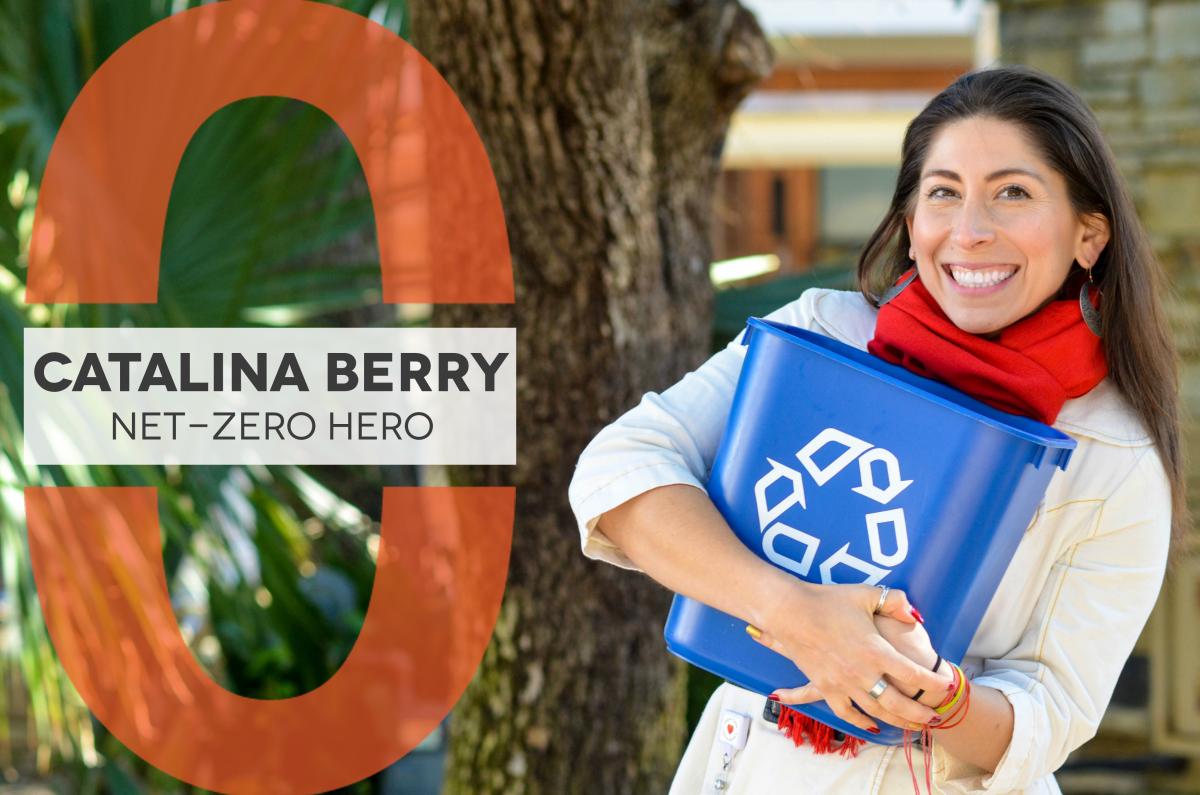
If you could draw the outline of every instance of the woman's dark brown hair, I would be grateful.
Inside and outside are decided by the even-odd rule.
[[[1138,218],[1132,201],[1095,116],[1075,90],[1053,77],[1029,67],[1007,66],[966,73],[935,97],[908,125],[902,147],[902,160],[895,190],[886,216],[870,238],[858,261],[858,289],[876,307],[880,297],[911,265],[906,256],[910,243],[905,220],[915,208],[921,173],[931,142],[945,124],[973,117],[987,117],[1019,125],[1047,162],[1065,178],[1073,208],[1078,214],[1103,213],[1110,225],[1110,239],[1093,267],[1093,278],[1103,294],[1101,304],[1103,344],[1111,379],[1132,406],[1155,442],[1172,487],[1172,534],[1178,544],[1192,526],[1186,500],[1184,451],[1181,446],[1181,409],[1178,388],[1178,356],[1162,304],[1162,296],[1169,285]]]

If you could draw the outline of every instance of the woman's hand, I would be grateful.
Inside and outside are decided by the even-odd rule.
[[[922,666],[931,669],[937,663],[938,655],[932,646],[929,636],[922,624],[901,622],[887,616],[879,615],[874,618],[875,626],[882,636],[900,653]],[[944,702],[955,681],[951,666],[943,661],[936,674],[942,681],[939,687],[932,690],[926,688],[919,701],[933,708]],[[915,690],[908,691],[901,685],[896,685],[907,695],[915,694]]]
[[[946,690],[942,678],[895,648],[877,631],[874,612],[881,590],[868,585],[815,585],[792,580],[793,584],[766,614],[758,641],[794,661],[811,681],[802,687],[774,691],[783,704],[802,704],[824,699],[839,718],[874,734],[880,730],[871,717],[900,727],[918,728],[937,716],[931,708],[908,697],[921,688],[927,691]],[[918,625],[904,591],[890,589],[880,615],[903,625]],[[867,693],[884,676],[889,686],[876,700]]]

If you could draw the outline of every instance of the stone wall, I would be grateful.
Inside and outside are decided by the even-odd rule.
[[[1099,0],[1095,2],[1031,0],[1000,0],[1001,57],[1004,62],[1027,64],[1051,73],[1076,86],[1095,111],[1135,197],[1143,223],[1150,233],[1156,250],[1180,294],[1172,313],[1181,346],[1191,363],[1200,360],[1200,38],[1200,1]],[[1200,414],[1200,402],[1192,401],[1192,408]]]

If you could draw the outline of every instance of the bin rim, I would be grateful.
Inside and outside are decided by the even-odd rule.
[[[941,406],[1006,433],[1048,448],[1072,450],[1078,445],[1071,436],[1051,426],[1028,417],[1000,411],[948,385],[912,372],[834,338],[811,330],[764,318],[749,317],[746,326],[770,334],[819,354]],[[955,391],[977,408],[949,400],[887,372],[887,368],[894,369],[905,376]],[[829,343],[871,358],[874,366],[869,366],[829,346]],[[1045,429],[1046,435],[1018,426],[1014,421]],[[743,344],[748,345],[749,341],[744,335]]]

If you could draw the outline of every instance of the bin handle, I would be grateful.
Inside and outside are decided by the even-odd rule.
[[[742,335],[741,345],[747,347],[756,329],[756,324],[751,322],[756,320],[762,322],[766,322],[759,318],[752,316],[746,320],[746,327]]]

